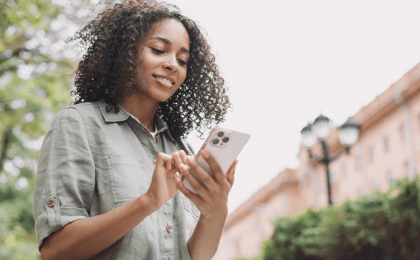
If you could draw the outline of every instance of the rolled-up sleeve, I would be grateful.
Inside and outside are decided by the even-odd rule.
[[[70,106],[62,110],[55,118],[50,129],[46,135],[40,154],[36,179],[34,194],[34,210],[35,226],[39,249],[46,238],[66,225],[76,220],[89,217],[89,211],[94,191],[95,181],[95,167],[89,143],[89,137],[82,119],[78,111]]]

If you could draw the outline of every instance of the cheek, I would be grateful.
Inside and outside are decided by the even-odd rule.
[[[137,62],[140,64],[141,64],[141,71],[149,71],[154,67],[155,67],[157,62],[156,57],[155,57],[148,52],[144,51],[142,54],[142,58]]]

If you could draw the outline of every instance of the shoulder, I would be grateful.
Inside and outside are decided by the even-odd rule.
[[[100,110],[99,107],[99,101],[97,102],[87,102],[79,104],[73,105],[75,104],[70,105],[64,109],[70,110],[73,110],[78,112],[82,117],[97,115]]]
[[[90,112],[98,109],[98,105],[97,102],[85,102],[87,103],[75,104],[71,104],[61,110],[55,117],[70,116],[78,114],[85,114],[86,112]]]
[[[85,122],[91,120],[95,118],[100,118],[100,114],[99,107],[97,103],[98,102],[85,102],[87,103],[76,104],[76,105],[72,104],[62,109],[55,117],[53,122],[53,126],[57,124],[57,122],[59,122],[64,120],[70,122],[81,122],[79,123]]]

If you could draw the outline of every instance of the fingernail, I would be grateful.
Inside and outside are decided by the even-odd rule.
[[[204,158],[208,158],[209,157],[209,153],[203,150],[202,149],[201,153]]]
[[[188,169],[186,165],[182,164],[181,163],[180,168],[182,171],[186,171]]]
[[[190,157],[186,157],[186,160],[189,165],[193,162],[192,161]]]

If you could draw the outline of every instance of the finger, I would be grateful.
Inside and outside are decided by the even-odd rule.
[[[187,164],[186,159],[187,155],[184,150],[179,150],[178,152],[182,161],[183,164]]]
[[[182,164],[184,164],[183,159],[182,161],[181,155],[179,151],[178,151],[171,153],[171,154],[174,160],[175,167],[180,168],[178,167]]]
[[[233,186],[234,180],[234,178],[236,166],[238,162],[238,160],[236,159],[231,166],[226,174],[226,178],[230,184],[232,186]]]
[[[188,167],[186,165],[182,164],[180,168],[183,179],[185,179],[189,182],[192,187],[196,192],[196,194],[203,198],[203,199],[207,199],[209,196],[208,192],[209,193],[211,193],[211,189],[207,188],[207,187],[202,185],[196,178],[192,173]]]
[[[168,170],[173,170],[172,163],[173,159],[171,155],[170,154],[162,153],[158,153],[158,156],[156,162],[156,166],[163,166]],[[160,164],[163,163],[163,165]]]
[[[179,191],[180,191],[189,199],[195,204],[200,203],[202,200],[199,195],[196,194],[192,192],[187,188],[185,186],[183,183],[181,178],[176,178],[176,184]]]
[[[169,164],[169,168],[167,162],[169,161],[170,163],[172,160],[172,156],[169,155],[164,153],[158,153],[157,159],[156,162],[156,166],[164,167],[168,169],[169,170],[171,169]]]
[[[186,160],[190,168],[201,181],[203,183],[205,188],[211,192],[213,192],[216,185],[216,183],[214,179],[199,165],[196,162],[191,156],[187,156]],[[195,177],[191,173],[191,176]]]
[[[179,169],[174,167],[175,168],[173,168],[170,170],[171,174],[176,175],[174,174],[178,174],[179,176],[180,172],[179,174]]]
[[[215,159],[210,153],[204,150],[202,150],[201,153],[201,155],[210,167],[215,177],[217,183],[223,183],[226,177],[225,176],[217,161]]]
[[[172,155],[171,158],[166,160],[165,163],[166,168],[169,170],[173,170],[174,168],[173,166],[172,168],[173,160]]]
[[[181,176],[179,172],[178,171],[174,171],[176,172],[173,172],[173,175],[175,179],[175,182],[181,181]]]

